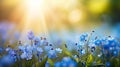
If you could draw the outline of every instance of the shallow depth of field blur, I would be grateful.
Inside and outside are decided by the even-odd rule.
[[[112,56],[112,61],[107,59],[106,56],[108,54],[101,55],[106,57],[102,58],[107,60],[100,60],[98,64],[108,67],[113,66],[117,67],[111,62],[114,61],[118,62],[118,66],[120,65],[119,63],[120,59],[120,0],[0,0],[0,63],[1,63],[0,67],[4,66],[5,64],[2,65],[2,61],[4,57],[9,55],[9,51],[11,47],[11,50],[16,50],[21,49],[25,43],[26,44],[33,46],[34,42],[36,43],[35,37],[38,41],[39,38],[40,43],[38,44],[41,44],[42,40],[45,40],[45,44],[51,45],[53,46],[54,44],[54,47],[47,47],[53,50],[59,51],[62,54],[58,55],[59,59],[54,59],[52,60],[49,56],[46,51],[44,52],[45,45],[42,43],[43,46],[39,46],[41,48],[39,49],[36,46],[36,51],[37,49],[41,51],[43,52],[42,57],[40,53],[40,58],[38,56],[37,60],[41,59],[41,57],[44,61],[42,63],[42,59],[40,65],[44,66],[44,63],[46,67],[53,66],[58,67],[60,66],[56,66],[58,61],[61,62],[59,65],[63,65],[61,59],[65,60],[65,58],[70,59],[72,60],[73,66],[71,65],[67,67],[75,67],[80,65],[80,62],[83,67],[89,66],[93,65],[91,63],[96,64],[94,63],[95,61],[97,66],[97,60],[95,60],[96,56],[91,57],[92,53],[87,50],[91,49],[90,45],[96,45],[93,41],[96,41],[97,38],[103,40],[101,39],[108,38],[105,40],[109,41],[109,38],[114,39],[118,46],[115,46],[115,48],[111,48],[114,54],[114,51],[114,49],[118,50],[118,55],[114,57],[114,55],[111,51],[110,59]],[[34,52],[29,56],[33,56],[30,58],[27,58],[27,60],[31,60],[31,58],[34,58],[29,63],[30,65],[23,64],[23,63],[28,61],[23,60],[19,60],[24,58],[23,57],[19,59],[18,57],[15,62],[10,64],[9,62],[8,66],[14,65],[13,66],[25,67],[28,66],[35,67],[39,66],[39,63],[33,63],[35,57],[32,55],[36,52]],[[86,57],[90,57],[92,59],[90,60],[86,60],[82,59],[80,60],[78,59],[83,58],[83,53],[81,54],[80,52],[80,56],[77,59],[73,57],[71,59],[71,56],[79,54],[79,51],[73,52],[76,50],[72,49],[76,47],[68,47],[71,46],[76,46],[72,44],[82,44],[86,42],[86,40],[89,45],[87,48],[85,44],[84,48],[75,48],[79,50],[84,49],[85,49],[85,53],[84,53]],[[93,47],[101,53],[100,49],[103,49],[99,46],[98,46]],[[83,36],[81,42],[81,37],[83,33],[87,33],[87,35]],[[105,51],[109,53],[109,49],[105,49],[107,50]],[[21,55],[21,52],[17,54]],[[97,57],[98,61],[100,58]],[[21,48],[17,46],[22,46]],[[18,64],[20,63],[24,65],[22,65]],[[89,41],[91,42],[89,44],[88,40]],[[89,39],[91,36],[91,40]],[[88,39],[85,38],[88,37]],[[9,50],[7,48],[9,47]],[[26,59],[25,56],[24,59]],[[68,52],[63,52],[66,51]],[[18,60],[19,62],[16,61]],[[48,66],[47,65],[48,62]]]
[[[59,37],[64,36],[65,36],[65,34],[72,36],[70,35],[74,34],[89,31],[106,24],[107,22],[107,25],[111,25],[113,26],[117,23],[119,23],[120,19],[119,20],[120,15],[119,10],[120,12],[120,1],[118,0],[0,0],[0,23],[13,24],[12,28],[13,27],[15,27],[11,30],[9,30],[11,33],[12,34],[17,31],[20,32],[21,36],[25,34],[27,30],[33,30],[36,34],[37,35],[44,34],[52,38],[52,34],[53,36],[55,35],[51,33],[55,32]],[[9,33],[8,36],[10,35]],[[12,36],[11,37],[12,39]]]

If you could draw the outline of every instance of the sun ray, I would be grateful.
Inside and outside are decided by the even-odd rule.
[[[26,2],[25,0],[23,4],[25,7],[25,14],[26,12],[24,19],[23,17],[23,21],[22,21],[24,24],[24,30],[22,31],[25,31],[31,28],[31,26],[33,31],[33,28],[35,32],[35,30],[38,31],[39,30],[40,31],[47,35],[48,35],[48,30],[46,24],[47,24],[45,18],[45,8],[46,4],[45,6],[45,0],[26,0]]]

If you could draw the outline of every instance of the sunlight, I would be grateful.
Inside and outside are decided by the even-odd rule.
[[[45,5],[46,0],[25,0],[25,3],[26,9],[30,16],[31,15],[35,17],[37,17],[38,14],[39,16],[39,14],[44,12],[44,7],[45,9],[46,3]]]
[[[45,15],[46,11],[45,9],[47,9],[46,5],[47,6],[46,2],[47,4],[46,0],[26,0],[24,1],[23,2],[23,3],[25,10],[24,9],[25,13],[25,17],[24,17],[22,22],[26,25],[24,27],[24,31],[25,31],[29,29],[36,30],[36,31],[40,31],[47,34],[48,30],[46,24],[47,24],[45,19]]]
[[[46,5],[47,5],[45,1],[46,0],[26,0],[24,4],[26,8],[26,25],[29,26],[33,24],[34,23],[30,23],[32,22],[36,23],[38,25],[39,24],[43,26],[44,26],[43,29],[45,29],[46,32],[46,24],[44,15],[45,13]],[[35,21],[34,22],[34,20],[35,20]],[[43,24],[41,24],[41,23],[42,23]]]

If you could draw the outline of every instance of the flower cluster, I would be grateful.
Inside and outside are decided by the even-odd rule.
[[[111,66],[118,67],[120,64],[119,60],[120,58],[120,43],[119,39],[116,38],[112,36],[102,37],[98,38],[100,37],[96,36],[94,38],[93,34],[95,34],[95,31],[88,33],[81,34],[78,42],[73,42],[72,40],[70,41],[62,42],[61,45],[57,45],[57,43],[53,44],[52,45],[46,37],[35,36],[34,32],[30,31],[29,31],[27,35],[28,39],[28,41],[24,42],[22,41],[18,41],[18,43],[14,48],[9,45],[5,48],[0,48],[0,67],[8,67],[12,65],[14,66],[16,65],[24,67],[30,67],[28,66],[37,67],[41,66],[50,67],[52,66],[57,67],[75,67],[96,66],[100,66],[113,67]],[[114,63],[112,62],[116,62],[116,64]]]

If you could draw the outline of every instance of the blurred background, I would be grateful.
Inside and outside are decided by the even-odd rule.
[[[14,35],[15,36],[19,36],[18,35],[21,37],[17,37],[21,39],[26,37],[23,35],[26,34],[26,31],[30,30],[34,31],[36,35],[39,35],[46,36],[52,40],[56,40],[56,38],[67,39],[65,38],[69,39],[71,38],[73,39],[80,35],[78,34],[80,33],[97,29],[98,28],[104,26],[106,27],[106,24],[110,26],[111,27],[113,27],[120,23],[120,0],[0,0],[0,29],[2,30],[0,34],[1,34],[1,38],[5,38],[4,39],[8,36],[11,36],[10,39],[12,38],[15,39]],[[4,27],[7,32],[6,36],[3,32],[3,29]]]

